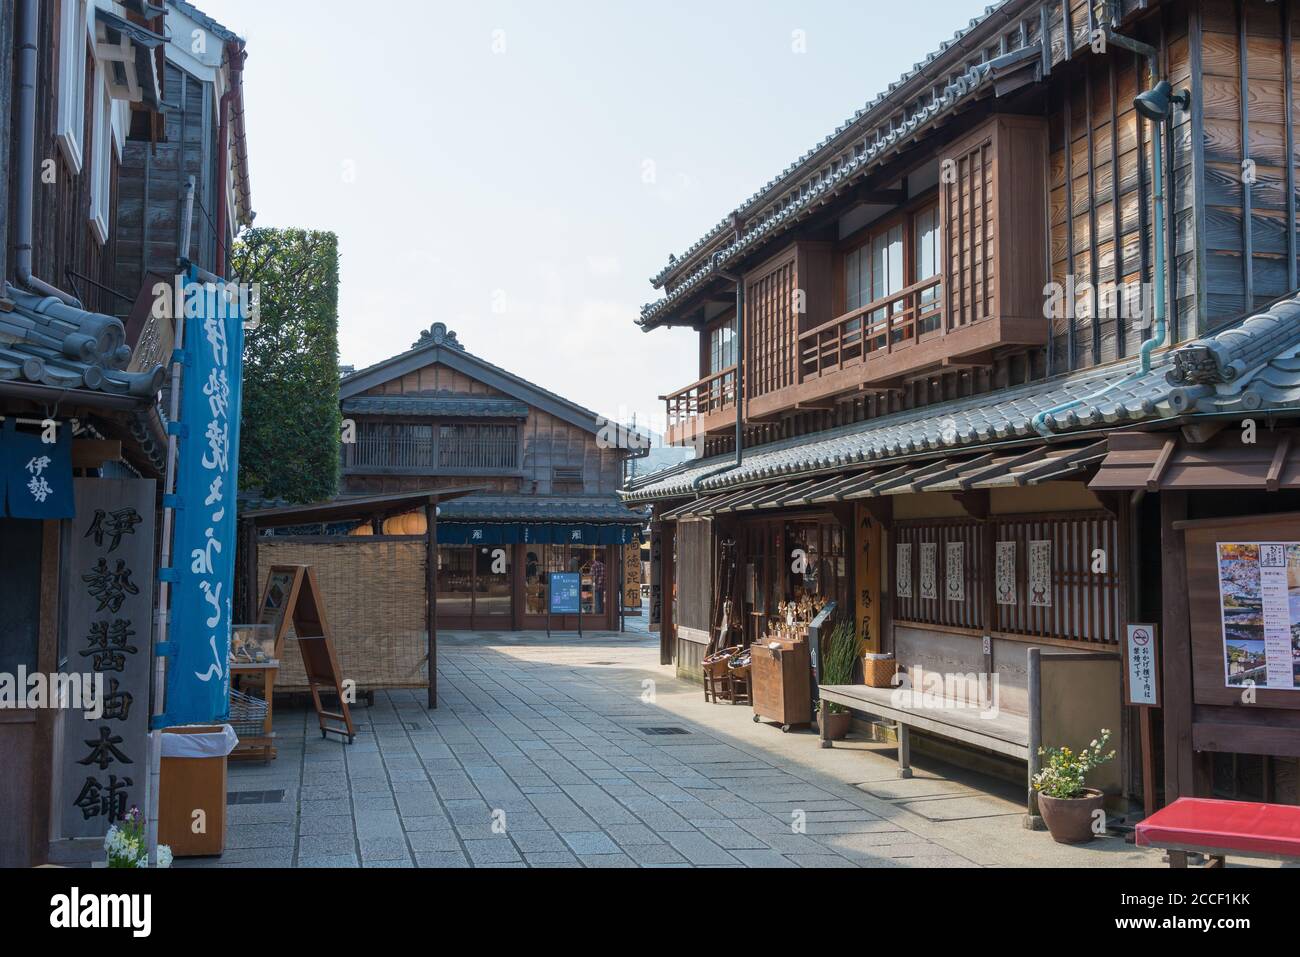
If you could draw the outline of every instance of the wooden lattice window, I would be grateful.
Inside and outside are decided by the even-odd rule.
[[[1116,517],[1103,511],[998,516],[990,521],[921,520],[898,523],[895,528],[895,552],[891,557],[894,583],[895,619],[899,621],[1099,644],[1118,644],[1121,627],[1122,561]]]

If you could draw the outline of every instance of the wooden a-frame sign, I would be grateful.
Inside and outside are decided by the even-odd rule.
[[[270,569],[260,602],[258,624],[274,627],[274,657],[280,660],[289,625],[293,626],[323,738],[329,733],[345,735],[351,744],[355,738],[355,729],[339,676],[340,668],[334,651],[320,590],[312,567],[307,565],[274,565]],[[338,697],[340,712],[324,711],[320,697],[320,689],[333,689]]]

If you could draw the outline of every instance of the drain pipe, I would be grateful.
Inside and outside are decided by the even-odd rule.
[[[1040,436],[1049,437],[1053,435],[1057,415],[1072,410],[1142,378],[1151,370],[1153,352],[1164,345],[1167,332],[1165,294],[1167,281],[1165,255],[1166,230],[1165,215],[1166,186],[1163,168],[1163,133],[1170,116],[1153,123],[1153,177],[1156,187],[1153,199],[1154,215],[1154,246],[1153,335],[1140,346],[1140,365],[1138,370],[1090,395],[1061,404],[1036,414],[1031,425]],[[1149,44],[1112,32],[1108,24],[1104,27],[1108,42],[1147,57],[1150,77],[1154,81],[1158,73],[1157,50]]]
[[[83,308],[79,300],[35,276],[32,271],[33,249],[36,133],[36,117],[37,47],[39,31],[39,0],[21,0],[19,46],[18,121],[19,140],[17,148],[15,180],[17,190],[15,235],[16,277],[20,285],[40,294],[54,297],[74,308]]]
[[[745,298],[743,278],[739,275],[728,272],[721,268],[723,253],[721,251],[713,253],[712,264],[715,273],[724,279],[735,283],[735,343],[736,357],[734,381],[734,387],[736,411],[735,426],[735,458],[734,467],[740,467],[743,459],[743,366],[744,346],[743,319]]]

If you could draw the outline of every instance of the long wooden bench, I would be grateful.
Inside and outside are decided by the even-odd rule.
[[[838,704],[853,711],[864,712],[895,721],[898,726],[898,746],[899,778],[911,778],[909,729],[913,728],[947,738],[987,749],[1016,759],[1028,761],[1030,756],[1031,732],[1029,716],[1000,710],[996,716],[981,717],[982,712],[975,707],[958,706],[956,700],[940,707],[918,708],[900,704],[900,689],[883,689],[857,685],[819,687],[824,717],[827,702]],[[832,746],[822,731],[822,747]],[[824,730],[827,723],[823,720],[820,724]]]
[[[911,778],[911,730],[916,730],[1026,762],[1026,826],[1040,826],[1032,779],[1039,769],[1039,745],[1082,747],[1104,727],[1119,728],[1121,678],[1119,656],[1113,652],[1065,651],[1027,647],[1025,653],[1021,694],[999,694],[997,709],[980,707],[980,703],[922,694],[924,686],[911,695],[908,688],[874,688],[863,685],[819,686],[822,748],[833,746],[825,732],[827,704],[835,703],[853,711],[890,720],[897,724],[899,777]],[[1074,700],[1064,701],[1071,694],[1079,695]]]
[[[1136,825],[1135,842],[1137,846],[1167,849],[1170,867],[1186,868],[1188,853],[1201,853],[1209,858],[1212,866],[1222,867],[1227,855],[1261,859],[1291,861],[1300,859],[1300,807],[1294,806],[1212,799],[1180,798]]]

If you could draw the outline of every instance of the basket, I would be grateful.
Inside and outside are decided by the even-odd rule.
[[[713,655],[709,656],[703,660],[702,665],[705,672],[715,676],[722,676],[728,674],[728,668],[731,657],[739,652],[742,646],[737,645],[729,648],[723,649]]]
[[[265,720],[268,710],[267,702],[263,699],[232,689],[230,704],[230,724],[240,738],[263,737]]]
[[[897,669],[897,663],[894,658],[893,654],[866,654],[863,659],[864,684],[873,688],[888,688],[893,686],[892,681]]]

